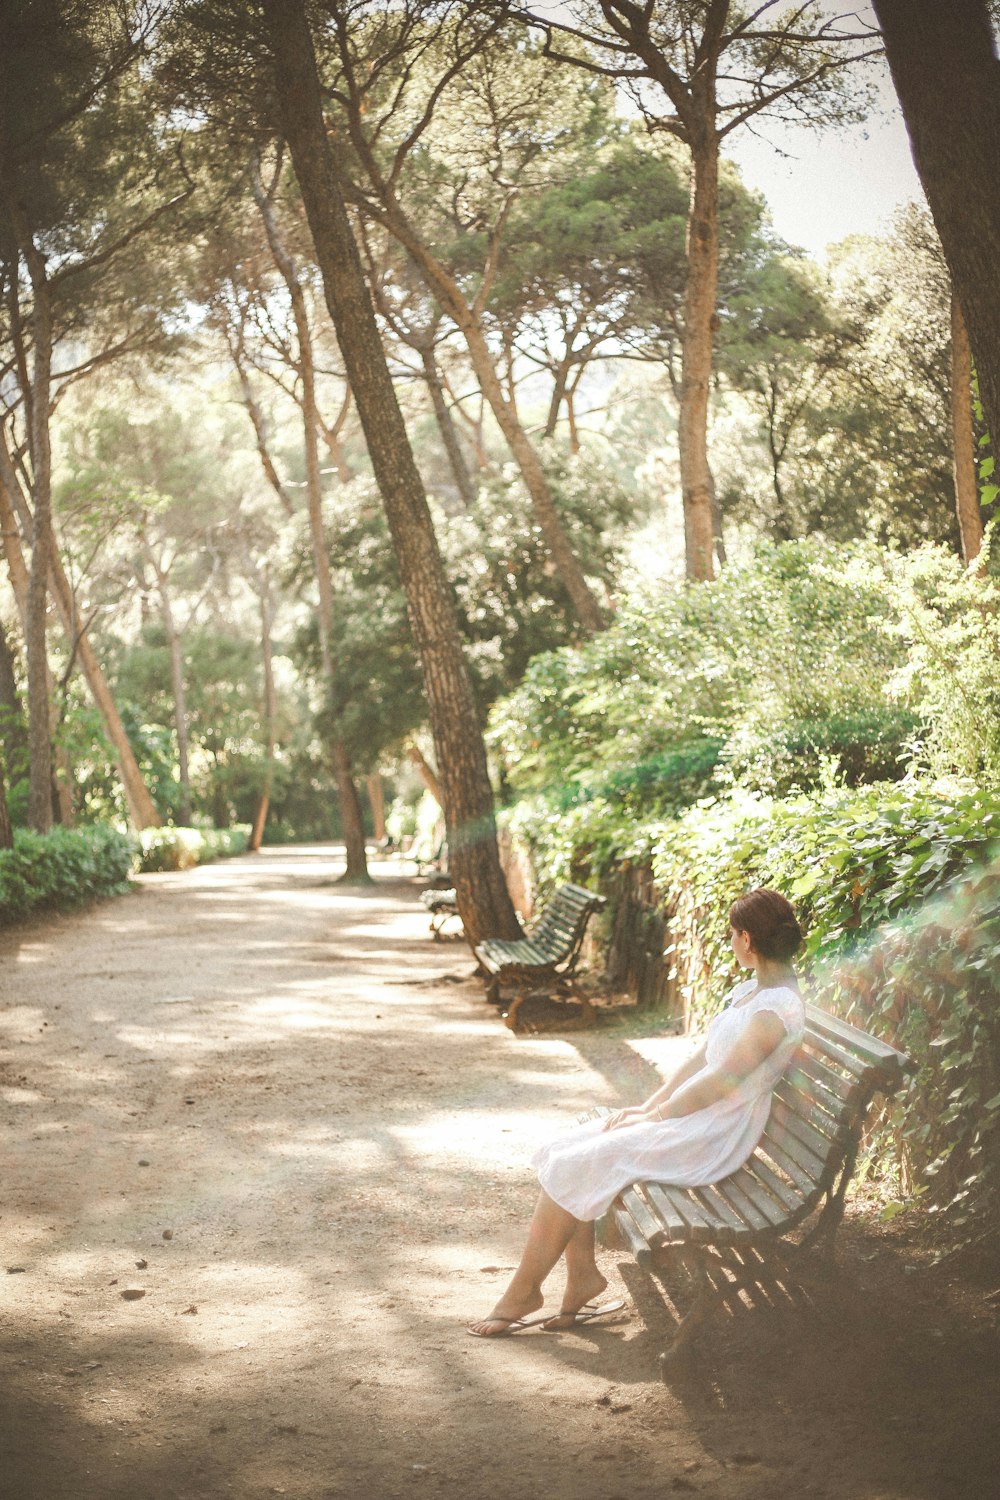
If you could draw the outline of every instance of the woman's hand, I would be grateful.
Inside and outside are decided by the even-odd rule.
[[[604,1131],[637,1124],[647,1122],[649,1117],[641,1107],[633,1107],[620,1110],[609,1116],[601,1123]]]

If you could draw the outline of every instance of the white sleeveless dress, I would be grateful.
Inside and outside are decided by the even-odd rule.
[[[756,980],[750,979],[737,986],[727,999],[727,1007],[711,1021],[707,1034],[706,1068],[719,1068],[753,1016],[763,1011],[776,1014],[786,1030],[784,1039],[732,1094],[688,1115],[603,1132],[600,1120],[579,1125],[541,1148],[531,1160],[543,1189],[555,1202],[579,1220],[590,1221],[604,1214],[618,1193],[635,1181],[650,1180],[678,1186],[697,1187],[719,1181],[747,1161],[762,1134],[770,1111],[771,1094],[802,1039],[805,1019],[802,1000],[792,987],[776,987],[755,991]]]

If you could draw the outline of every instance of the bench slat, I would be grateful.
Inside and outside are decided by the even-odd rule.
[[[611,1214],[617,1228],[624,1238],[633,1257],[640,1266],[647,1268],[652,1264],[652,1251],[648,1242],[643,1236],[631,1214],[617,1201],[612,1205]]]
[[[769,1128],[787,1131],[789,1138],[811,1153],[824,1168],[832,1157],[835,1161],[842,1153],[840,1141],[832,1139],[804,1120],[797,1112],[791,1110],[781,1099],[773,1099]]]
[[[845,1110],[835,1117],[823,1110],[805,1093],[781,1082],[773,1092],[772,1109],[779,1105],[782,1112],[786,1112],[807,1126],[827,1143],[826,1149],[839,1146],[847,1135],[850,1112]]]
[[[715,1189],[739,1217],[752,1234],[768,1230],[774,1226],[771,1216],[764,1213],[742,1183],[733,1175],[715,1184]]]
[[[746,1227],[746,1223],[718,1190],[716,1184],[691,1190],[712,1214],[716,1221],[725,1225],[730,1235],[742,1233]]]
[[[762,1183],[788,1213],[794,1212],[802,1200],[801,1195],[776,1172],[756,1151],[740,1170],[752,1175],[757,1181]]]
[[[911,1060],[889,1044],[812,1005],[806,1004],[807,1021],[811,1028],[824,1035],[839,1041],[851,1050],[889,1072],[898,1072],[901,1081],[906,1073],[914,1069]]]
[[[661,1234],[661,1226],[645,1201],[634,1186],[622,1192],[621,1200],[634,1220],[641,1234],[648,1244]]]
[[[821,1185],[824,1176],[822,1164],[796,1142],[779,1133],[776,1137],[769,1125],[765,1130],[757,1149],[768,1156],[774,1163],[791,1181],[800,1192],[810,1194]]]
[[[785,1206],[773,1197],[744,1165],[719,1185],[728,1192],[732,1190],[737,1191],[749,1201],[760,1218],[762,1228],[771,1229],[779,1229],[787,1220],[788,1211]]]
[[[809,1087],[815,1084],[841,1102],[848,1102],[857,1091],[857,1085],[836,1072],[816,1057],[800,1049],[787,1075],[798,1083],[803,1076],[809,1081],[802,1086]]]
[[[862,1080],[873,1071],[871,1066],[825,1037],[806,1031],[805,1044],[816,1052],[822,1054],[821,1061],[835,1061],[851,1078]]]
[[[713,1217],[698,1200],[694,1199],[689,1190],[658,1183],[644,1184],[654,1205],[665,1215],[672,1212],[687,1226],[689,1237],[695,1240],[710,1239],[713,1233]]]
[[[649,1201],[662,1222],[659,1238],[663,1237],[664,1228],[668,1239],[684,1238],[688,1230],[688,1222],[682,1215],[670,1195],[660,1184],[650,1182],[643,1185]]]

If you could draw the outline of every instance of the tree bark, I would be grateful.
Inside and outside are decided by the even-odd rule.
[[[1000,72],[986,0],[874,0],[874,8],[882,30],[887,58],[909,135],[913,157],[940,237],[973,352],[986,423],[995,442],[1000,442],[1000,176]]]
[[[984,530],[977,483],[972,397],[973,366],[970,343],[958,299],[953,291],[951,301],[952,366],[951,371],[951,408],[956,512],[959,525],[963,557],[967,566],[973,564],[981,552]]]
[[[711,580],[714,576],[715,539],[712,510],[714,485],[708,458],[707,431],[718,279],[718,190],[719,146],[713,125],[705,125],[703,138],[691,144],[691,193],[687,234],[688,276],[686,285],[682,347],[681,390],[678,430],[687,578],[694,580]]]
[[[336,685],[331,643],[333,628],[333,589],[322,512],[322,479],[318,442],[322,426],[318,411],[312,336],[305,299],[297,267],[282,238],[272,205],[263,189],[255,161],[252,178],[254,196],[262,217],[271,253],[289,292],[299,353],[298,371],[302,387],[301,406],[306,467],[306,492],[314,564],[319,598],[319,632],[322,668],[328,701],[333,703]],[[330,753],[346,850],[345,880],[364,882],[369,878],[363,825],[357,788],[353,778],[350,757],[341,739],[334,733]]]
[[[489,935],[515,937],[520,931],[500,865],[486,755],[456,617],[434,532],[426,497],[407,438],[324,125],[318,75],[303,0],[263,0],[274,60],[274,79],[286,137],[305,206],[325,290],[392,535],[415,641],[422,665],[445,802],[445,814],[459,909],[472,946]]]
[[[33,298],[32,321],[33,345],[30,438],[33,497],[33,514],[25,637],[28,683],[29,752],[30,756],[28,822],[34,831],[46,834],[52,827],[52,781],[53,767],[47,638],[48,581],[51,547],[51,453],[49,423],[51,394],[52,325],[50,292],[44,256],[38,250],[29,230],[22,228],[19,237],[31,281]]]
[[[420,351],[425,380],[430,394],[436,421],[462,503],[466,510],[470,509],[476,499],[476,493],[462,449],[455,423],[445,397],[443,385],[432,348],[425,348]]]

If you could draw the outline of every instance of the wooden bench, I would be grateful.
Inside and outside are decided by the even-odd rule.
[[[436,941],[440,941],[443,927],[450,918],[459,918],[459,913],[455,888],[431,889],[421,892],[420,900],[430,914],[430,930]]]
[[[774,1092],[769,1122],[750,1159],[734,1173],[712,1186],[690,1189],[652,1182],[638,1182],[618,1196],[605,1219],[606,1239],[627,1247],[644,1270],[657,1271],[679,1266],[693,1275],[700,1292],[661,1359],[663,1371],[685,1348],[700,1324],[731,1296],[755,1285],[774,1257],[781,1273],[789,1255],[821,1241],[829,1252],[842,1215],[847,1186],[854,1169],[864,1122],[875,1094],[895,1094],[916,1066],[895,1048],[807,1003],[805,1038]],[[819,1214],[800,1243],[785,1242],[785,1237],[815,1214]]]
[[[487,976],[487,998],[493,1003],[501,1004],[501,987],[506,984],[523,986],[541,978],[567,979],[574,972],[590,916],[606,907],[606,898],[573,884],[565,884],[558,889],[546,905],[540,918],[526,938],[512,940],[487,938],[474,949],[476,957]]]

